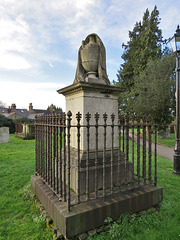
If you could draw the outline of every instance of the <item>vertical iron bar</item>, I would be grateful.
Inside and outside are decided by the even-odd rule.
[[[51,174],[50,173],[51,177],[50,184],[52,188],[53,186],[53,166],[52,151],[52,142],[53,144],[52,140],[53,134],[52,136],[53,132],[53,127],[52,126],[53,122],[53,118],[50,114],[50,168]]]
[[[134,140],[135,142],[134,135],[134,114],[132,114],[131,118],[132,122],[132,126],[131,124],[132,130],[132,157],[133,171],[133,180],[134,178]]]
[[[40,146],[40,116],[38,119],[38,142],[37,140],[38,144],[38,174],[40,177],[40,149],[41,151]]]
[[[98,126],[99,114],[100,113],[96,112],[95,117],[95,136],[96,140],[95,155],[95,198],[98,198]]]
[[[51,132],[50,128],[51,130],[50,123],[50,115],[47,116],[48,124],[48,183],[50,186],[50,182],[51,174],[50,175],[51,170],[50,163],[51,163],[50,156],[50,133],[51,135],[50,130]]]
[[[125,130],[124,121],[124,117],[123,120],[123,144],[122,149],[123,147],[123,154],[125,151]]]
[[[114,190],[113,174],[114,171],[113,170],[113,157],[114,143],[114,124],[115,114],[113,114],[115,113],[111,114],[111,121],[112,119],[111,128],[111,194],[113,194]]]
[[[38,143],[39,147],[38,147],[39,161],[39,167],[38,165],[39,170],[39,174],[41,177],[41,118],[39,115],[39,121],[38,132],[39,134],[38,139]]]
[[[60,144],[59,142],[60,147],[59,160],[60,158],[59,166],[60,184],[59,189],[60,187],[60,197],[61,199],[63,194],[61,193],[63,192],[62,185],[62,142],[63,134],[62,136],[63,130],[63,116],[61,115],[59,116],[60,130],[60,136],[59,140]]]
[[[151,139],[151,129],[152,131],[151,126],[151,117],[148,118],[149,125],[148,129],[149,133],[149,162],[148,177],[150,184],[151,182],[151,163],[152,151],[151,146],[152,148]]]
[[[90,127],[89,120],[90,122],[91,114],[89,112],[86,114],[86,118],[87,124],[86,126],[87,130],[87,147],[86,162],[86,199],[88,202],[89,198],[89,142],[90,130],[89,132]]]
[[[104,140],[103,155],[103,198],[105,202],[106,199],[106,133],[107,123],[107,119],[108,115],[105,113],[103,114],[104,124]]]
[[[56,176],[55,171],[56,165],[55,167],[56,159],[56,144],[55,129],[55,115],[53,115],[52,118],[53,134],[53,189],[55,192],[56,184],[55,185],[56,178],[55,180]]]
[[[125,115],[125,160],[126,162],[129,161],[129,116],[127,115]]]
[[[55,115],[55,120],[56,128],[55,126],[56,130],[55,132],[56,134],[56,191],[58,195],[59,193],[59,173],[58,175],[59,170],[59,166],[58,162],[59,163],[58,148],[58,129],[59,131],[58,122],[58,115]]]
[[[43,136],[43,124],[42,126],[43,122],[43,116],[41,116],[40,119],[40,124],[41,122],[40,129],[41,129],[40,136],[40,142],[41,156],[41,171],[40,169],[41,175],[42,180],[44,178],[43,167],[43,163],[44,151]]]
[[[35,162],[35,172],[37,176],[38,174],[38,160],[39,162],[38,155],[38,119],[36,115],[35,120],[35,151],[36,155]]]
[[[67,180],[68,190],[67,202],[68,204],[68,211],[70,211],[71,202],[70,199],[71,201],[70,196],[70,135],[71,137],[70,133],[71,123],[72,117],[71,119],[72,114],[71,111],[68,111],[67,116],[68,117],[67,120],[67,132],[68,130],[67,135],[68,141],[67,145],[68,149],[68,155],[67,168],[67,172],[68,180],[67,178],[68,182]]]
[[[80,121],[82,117],[82,115],[79,111],[76,115],[77,123],[77,136],[78,152],[78,177],[77,175],[78,181],[78,188],[77,190],[78,194],[77,199],[79,204],[80,202],[80,173],[81,175],[80,170]]]
[[[38,121],[39,119],[38,124],[39,122],[38,129],[38,148],[39,162],[38,168],[39,170],[39,176],[41,176],[41,118],[39,115],[39,117]]]
[[[140,125],[141,127],[140,122],[140,116],[138,116],[137,119],[137,170],[138,184],[140,184]]]
[[[43,173],[42,173],[44,181],[45,181],[45,126],[44,125],[45,121],[45,117],[43,114],[42,119],[42,167]]]
[[[66,115],[64,114],[63,118],[64,132],[63,136],[64,150],[64,174],[63,172],[64,176],[64,191],[63,193],[64,201],[66,201]]]
[[[129,116],[127,115],[126,114],[124,120],[125,124],[125,160],[124,164],[125,162],[124,168],[125,172],[124,177],[125,175],[125,184],[128,184],[127,173],[127,163],[129,160]]]
[[[38,123],[39,125],[39,120],[37,116],[36,118],[36,147],[35,145],[36,149],[36,175],[39,175],[39,160],[40,162],[39,155],[39,127]]]
[[[144,184],[146,184],[146,118],[144,115],[142,121],[143,119],[143,171],[142,173],[144,181]]]
[[[121,155],[121,116],[122,115],[118,114],[118,135],[119,139],[117,140],[119,140],[118,145],[118,179],[119,191],[121,187],[121,183],[120,180],[121,182],[120,173],[120,169]]]
[[[155,125],[155,149],[154,154],[155,162],[154,169],[155,167],[154,181],[154,185],[157,186],[157,125]]]
[[[45,117],[45,170],[46,168],[45,180],[47,183],[48,169],[48,154],[47,156],[48,150],[47,146],[48,140],[48,128],[47,123],[48,119],[47,121],[47,114]]]

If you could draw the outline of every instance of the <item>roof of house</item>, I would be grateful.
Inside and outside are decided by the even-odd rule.
[[[15,112],[10,112],[12,113],[3,113],[2,115],[6,117],[11,117],[9,116],[15,115]]]
[[[28,115],[28,119],[35,119],[36,116],[44,115],[44,113],[36,113],[38,114],[34,113],[32,113]]]
[[[26,109],[12,109],[4,108],[0,108],[0,114],[1,114],[7,117],[13,115],[11,114],[15,114],[15,113],[20,117],[26,117],[24,118],[28,117],[29,113]]]
[[[33,108],[32,113],[42,113],[47,115],[52,113],[51,112],[50,110],[35,109],[34,110]]]
[[[12,106],[8,108],[0,107],[0,114],[5,115],[3,116],[12,118],[13,115],[17,115],[13,118],[24,118],[35,119],[35,116],[38,115],[47,115],[51,114],[51,111],[50,110],[36,109],[31,108],[31,110],[29,111],[26,109],[16,109],[16,108],[15,104],[12,104]],[[58,110],[59,111],[55,111],[56,115],[57,114],[63,113],[62,112]],[[32,104],[31,105],[32,107]]]

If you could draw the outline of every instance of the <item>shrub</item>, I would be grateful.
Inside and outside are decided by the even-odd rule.
[[[15,133],[15,124],[13,120],[6,117],[2,115],[0,115],[0,127],[9,127],[10,134],[11,133]]]

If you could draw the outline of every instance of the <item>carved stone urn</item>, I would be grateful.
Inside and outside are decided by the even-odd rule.
[[[95,35],[91,34],[93,35],[89,35],[89,43],[85,44],[87,45],[82,45],[82,48],[80,52],[81,56],[82,64],[83,68],[86,70],[88,78],[97,78],[98,68],[100,52],[99,46],[95,39]]]

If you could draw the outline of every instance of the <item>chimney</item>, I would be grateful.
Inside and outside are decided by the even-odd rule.
[[[32,103],[29,103],[29,112],[31,115],[33,108],[33,107]]]
[[[52,116],[54,113],[53,105],[51,103],[50,110]]]
[[[6,113],[10,113],[11,111],[11,107],[9,106],[10,107],[6,109]]]
[[[16,104],[12,104],[11,107],[12,110],[16,110]]]

